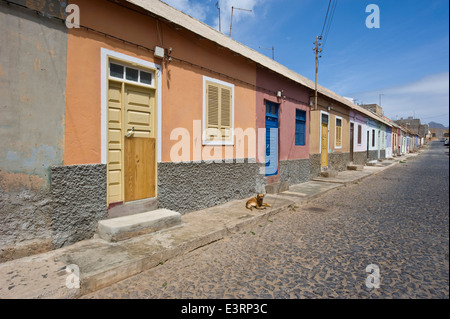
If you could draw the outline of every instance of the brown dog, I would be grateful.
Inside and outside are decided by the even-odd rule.
[[[258,194],[257,196],[252,198],[247,201],[246,206],[247,209],[253,210],[253,208],[260,210],[266,209],[266,207],[270,207],[273,206],[267,203],[263,203],[264,194]]]

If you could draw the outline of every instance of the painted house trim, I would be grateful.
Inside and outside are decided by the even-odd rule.
[[[157,82],[157,127],[157,161],[161,163],[161,142],[162,120],[162,88],[161,65],[118,52],[108,49],[102,47],[101,50],[101,94],[101,124],[100,122],[101,130],[101,164],[107,164],[107,89],[108,85],[107,84],[109,77],[108,73],[109,67],[109,58],[114,58],[126,62],[136,64],[143,67],[156,70],[156,76],[159,78]]]
[[[334,121],[335,125],[334,130],[334,148],[337,149],[342,149],[343,145],[343,118],[339,116],[336,115]],[[341,130],[340,135],[341,145],[339,146],[337,146],[337,120],[340,120],[341,122]]]
[[[203,76],[203,106],[202,129],[202,144],[209,146],[234,146],[235,144],[235,110],[235,85],[218,79],[206,76]],[[207,82],[215,83],[230,88],[232,97],[231,104],[231,141],[220,141],[222,142],[214,141],[209,141],[206,139],[207,121],[206,116],[207,112],[206,107],[207,109],[207,97],[206,90]]]

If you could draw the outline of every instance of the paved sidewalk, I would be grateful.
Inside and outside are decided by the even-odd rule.
[[[306,183],[291,186],[289,190],[280,194],[266,196],[265,201],[273,204],[271,208],[261,211],[255,210],[251,211],[245,208],[246,200],[239,200],[188,214],[182,216],[182,225],[166,230],[116,243],[112,243],[96,238],[46,253],[23,258],[0,264],[0,298],[26,299],[31,298],[76,298],[105,287],[154,267],[166,261],[237,233],[247,231],[258,225],[268,222],[275,214],[295,206],[299,206],[327,192],[361,180],[397,164],[412,156],[418,156],[418,152],[386,161],[375,166],[366,166],[363,171],[350,171],[340,172],[336,178],[319,178]],[[66,285],[66,280],[75,276],[65,271],[68,265],[76,265],[80,271],[81,287],[69,289]]]

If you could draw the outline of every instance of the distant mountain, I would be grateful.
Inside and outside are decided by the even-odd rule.
[[[449,127],[445,127],[445,126],[439,123],[434,122],[430,122],[429,124],[428,122],[429,128],[442,129],[449,129]]]

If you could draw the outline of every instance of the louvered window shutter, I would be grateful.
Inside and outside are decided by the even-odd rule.
[[[338,119],[336,121],[336,147],[341,147],[342,145],[342,120]]]
[[[232,90],[224,86],[213,83],[207,83],[207,100],[206,104],[207,110],[207,126],[206,124],[207,132],[207,141],[231,141],[232,135]],[[216,135],[212,129],[216,129],[220,132],[219,136]]]
[[[215,140],[216,136],[211,129],[220,129],[219,124],[219,88],[216,86],[208,83],[207,88],[207,127],[206,125],[207,131],[207,140],[211,141]]]
[[[232,123],[232,93],[230,89],[223,87],[221,89],[221,101],[220,106],[221,118],[220,125],[222,136],[223,141],[228,141],[231,139],[232,133],[231,135]]]

